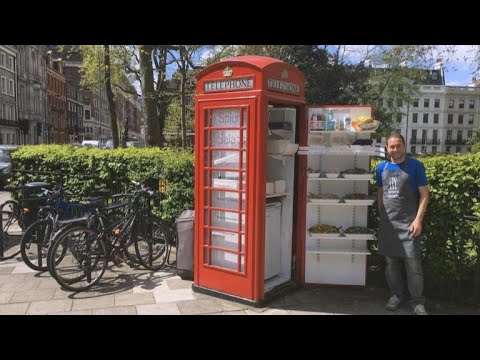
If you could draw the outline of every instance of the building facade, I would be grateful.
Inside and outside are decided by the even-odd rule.
[[[42,45],[17,45],[18,57],[18,86],[17,90],[18,98],[18,112],[19,122],[23,123],[25,130],[22,143],[27,144],[36,144],[47,143],[46,133],[47,97],[46,50],[46,46]]]
[[[418,84],[419,95],[409,104],[405,104],[402,108],[403,116],[393,119],[393,126],[405,137],[407,152],[413,154],[462,153],[469,152],[468,139],[472,137],[473,131],[480,127],[480,89],[478,82],[474,82],[469,86],[446,86],[445,82],[442,63],[437,62],[438,69],[430,70],[430,79],[424,84]],[[381,143],[385,143],[384,137]]]
[[[17,51],[15,46],[11,45],[0,45],[0,142],[3,144],[19,144],[21,130],[19,126],[17,104],[17,95],[16,91],[17,87]]]
[[[66,96],[66,80],[64,74],[64,66],[62,58],[54,58],[51,51],[47,51],[47,56],[47,120],[48,130],[47,135],[49,144],[62,144],[69,143],[67,127]]]

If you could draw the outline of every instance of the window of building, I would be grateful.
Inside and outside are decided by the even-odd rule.
[[[427,98],[425,99],[424,100],[424,108],[428,108],[429,106],[429,99]]]
[[[413,100],[413,106],[414,108],[418,108],[419,100],[420,99],[416,98],[414,99]]]
[[[473,125],[474,121],[474,114],[469,114],[468,117],[468,123],[469,125]]]
[[[436,81],[437,79],[438,81],[438,75],[437,71],[433,71],[431,75],[432,75],[432,80]]]
[[[427,138],[427,130],[425,129],[423,130],[422,131],[422,143],[425,143]]]
[[[421,152],[422,154],[426,154],[427,152],[427,147],[425,146],[421,146]]]
[[[399,123],[402,121],[402,114],[397,114],[396,117],[396,122]]]
[[[462,99],[460,100],[459,101],[459,109],[463,109],[464,107],[465,101],[466,100]]]
[[[459,143],[463,142],[463,132],[460,130],[458,130],[457,135],[457,143]]]
[[[454,99],[449,99],[448,106],[448,108],[454,108]]]
[[[7,119],[7,106],[4,102],[2,105],[2,115],[3,119]]]
[[[463,115],[458,115],[458,124],[463,124]]]
[[[14,88],[14,81],[13,79],[9,79],[9,84],[8,89],[9,95],[13,96],[15,95]]]
[[[439,122],[439,114],[434,114],[433,124],[434,122],[434,124],[438,124]]]
[[[411,146],[411,152],[410,150],[411,154],[415,154],[416,152],[416,146]]]
[[[0,65],[3,67],[5,67],[5,53],[1,53],[0,56]]]
[[[1,92],[5,94],[7,94],[7,82],[5,77],[1,77]]]
[[[446,139],[451,141],[452,139],[452,130],[447,130],[447,132]]]
[[[423,123],[427,124],[428,122],[428,115],[430,114],[426,113],[424,114],[423,115]]]
[[[432,154],[436,154],[437,152],[437,147],[436,146],[432,146]]]
[[[471,138],[473,134],[473,130],[468,130],[467,133],[467,139],[470,139]]]
[[[446,146],[446,153],[450,153],[451,151],[451,147],[450,146]]]
[[[435,99],[434,102],[434,106],[435,108],[439,108],[440,106],[440,99]]]
[[[8,69],[11,69],[9,70],[14,71],[14,61],[12,56],[9,56],[8,61]]]
[[[413,113],[412,116],[412,121],[413,123],[417,123],[418,121],[418,113]]]
[[[461,146],[456,146],[456,153],[461,153]]]
[[[470,100],[469,101],[469,109],[474,109],[475,105],[475,101],[476,100],[472,99]]]
[[[91,115],[90,110],[85,110],[85,119],[88,120],[90,119]]]
[[[15,110],[15,105],[11,104],[13,105],[10,105],[10,118],[11,120],[15,120],[16,116],[15,115],[16,111]]]
[[[402,107],[403,105],[403,101],[400,99],[398,99],[397,102],[397,107]]]
[[[412,143],[414,141],[416,141],[417,135],[417,131],[415,128],[414,130],[412,130],[411,135],[411,139]]]
[[[453,124],[453,114],[448,114],[448,121],[447,119],[448,124]]]
[[[438,130],[433,130],[432,137],[433,142],[436,143],[438,138]]]

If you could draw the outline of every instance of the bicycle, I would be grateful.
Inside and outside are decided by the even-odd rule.
[[[63,288],[73,291],[84,291],[96,284],[103,276],[110,260],[116,265],[125,260],[123,256],[132,257],[128,249],[134,244],[136,257],[146,269],[156,271],[163,267],[168,257],[170,244],[174,233],[170,227],[159,218],[152,214],[148,199],[153,195],[152,191],[136,182],[131,182],[138,188],[133,194],[126,194],[122,196],[131,197],[131,212],[117,222],[110,224],[106,221],[99,204],[86,225],[79,224],[60,233],[52,243],[49,249],[47,259],[52,276]]]
[[[64,194],[64,188],[59,187],[53,190],[43,189],[43,196],[46,198],[47,206],[41,207],[37,216],[39,219],[30,226],[23,235],[20,246],[20,251],[23,261],[31,268],[38,271],[44,271],[48,269],[47,262],[48,248],[50,244],[52,237],[63,228],[67,226],[71,226],[78,222],[84,222],[88,219],[84,215],[94,212],[95,208],[88,206],[88,202],[97,201],[104,201],[103,197],[86,198],[84,203],[72,203],[65,199]],[[118,209],[123,204],[116,204],[106,207],[110,217],[115,217],[119,218],[123,216],[123,212],[113,211]],[[74,218],[74,222],[65,221]]]
[[[6,260],[15,257],[21,252],[20,245],[22,237],[27,228],[36,220],[37,207],[45,200],[40,197],[27,197],[20,200],[8,200],[0,205],[1,212],[0,216],[2,222],[0,232],[0,260]],[[23,186],[15,187],[5,187],[5,190],[16,193],[31,191],[39,186],[51,186],[46,183],[28,183]]]

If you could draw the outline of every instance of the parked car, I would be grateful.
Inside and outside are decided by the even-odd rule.
[[[12,173],[12,169],[11,158],[9,151],[5,149],[0,149],[0,184],[1,190],[7,184],[10,177]]]
[[[100,141],[96,140],[85,140],[82,142],[82,146],[85,147],[89,147],[100,148]]]
[[[146,147],[146,142],[142,140],[137,140],[135,141],[127,141],[126,144],[127,147],[134,147],[141,148]]]

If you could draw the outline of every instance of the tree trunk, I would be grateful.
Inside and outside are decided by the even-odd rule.
[[[162,146],[160,128],[157,115],[156,96],[154,86],[154,81],[152,61],[152,57],[153,45],[139,45],[140,68],[142,81],[143,100],[146,113],[146,124],[147,128],[145,134],[146,134],[145,138],[146,142],[149,146]]]
[[[111,119],[111,126],[113,143],[113,147],[116,148],[119,146],[119,135],[117,117],[111,81],[110,58],[110,45],[104,45],[104,61],[105,77],[105,81],[106,93],[109,106],[109,110]]]
[[[185,51],[184,46],[180,46],[180,57],[181,67],[180,71],[181,75],[180,84],[181,107],[180,111],[181,121],[181,135],[182,147],[186,147],[186,120],[185,97],[185,86],[187,73],[185,57]]]

